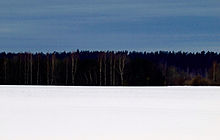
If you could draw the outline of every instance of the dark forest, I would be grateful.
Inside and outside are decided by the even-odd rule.
[[[118,52],[108,51],[107,52],[101,51],[80,51],[78,50],[74,52],[64,52],[60,53],[56,52],[52,53],[6,53],[4,52],[0,53],[0,85],[64,85],[87,86],[163,86],[186,85],[220,85],[220,54],[212,52],[189,53],[185,52],[168,52],[164,51],[154,52],[134,52],[122,51]]]

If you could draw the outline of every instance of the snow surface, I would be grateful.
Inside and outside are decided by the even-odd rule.
[[[220,87],[128,87],[68,87],[46,86],[0,86],[0,140],[220,140]]]

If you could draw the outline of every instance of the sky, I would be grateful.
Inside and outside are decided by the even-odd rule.
[[[25,51],[38,52],[68,51],[83,50],[104,50],[155,51],[203,51],[201,50],[220,52],[220,0],[0,0],[0,51],[15,52],[21,52]]]

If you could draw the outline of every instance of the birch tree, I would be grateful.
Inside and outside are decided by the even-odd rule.
[[[50,63],[49,65],[50,61],[49,54],[47,53],[46,63],[47,71],[46,69],[47,77],[47,85],[51,84],[50,83],[50,76],[49,78],[50,70]]]
[[[77,69],[78,62],[79,56],[78,58],[78,54],[74,53],[71,53],[71,70],[72,84],[75,85],[75,77]]]
[[[113,79],[112,77],[113,81],[113,86],[115,86],[115,82],[116,84],[115,79],[116,75],[115,77],[116,67],[116,56],[117,55],[113,54]]]
[[[119,54],[118,59],[118,68],[120,76],[121,82],[122,87],[124,84],[124,76],[123,78],[124,74],[125,62],[126,58],[126,54]]]

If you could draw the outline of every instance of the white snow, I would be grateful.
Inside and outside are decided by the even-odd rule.
[[[46,86],[0,86],[0,140],[220,140],[220,87],[128,87],[68,87]]]

